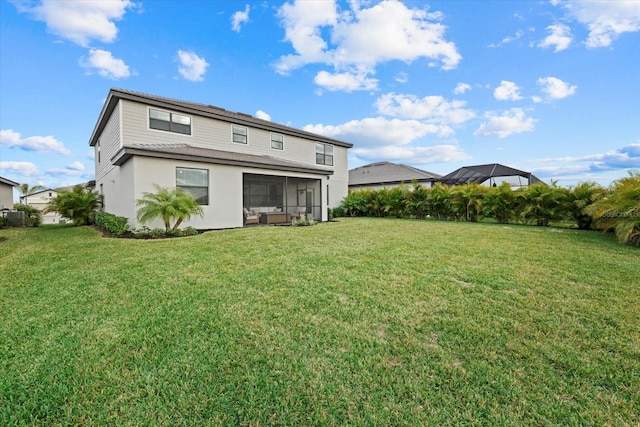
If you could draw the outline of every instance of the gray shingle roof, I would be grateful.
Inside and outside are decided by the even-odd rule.
[[[217,164],[221,164],[262,168],[265,169],[312,173],[327,175],[333,175],[333,170],[312,166],[307,164],[284,160],[270,156],[254,155],[196,147],[185,144],[133,144],[122,147],[111,160],[116,165],[121,165],[135,155],[147,157],[163,158]]]
[[[440,175],[402,164],[396,164],[388,162],[380,162],[370,164],[349,170],[349,186],[360,185],[371,185],[398,184],[402,182],[409,184],[414,180],[421,181],[433,181],[440,177]]]
[[[106,125],[107,120],[110,116],[119,99],[123,99],[194,115],[220,120],[227,122],[281,133],[287,135],[294,136],[344,147],[351,148],[352,144],[283,125],[254,117],[248,114],[237,112],[232,112],[216,106],[184,101],[137,92],[120,89],[111,89],[91,137],[90,142],[91,147],[95,145],[99,136]]]

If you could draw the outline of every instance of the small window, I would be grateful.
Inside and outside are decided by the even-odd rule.
[[[149,127],[153,129],[173,132],[182,134],[191,135],[191,117],[159,110],[149,109]]]
[[[208,191],[209,185],[208,174],[208,170],[204,169],[197,169],[177,167],[176,170],[176,187],[181,189],[187,193],[192,194],[195,198],[198,204],[203,205],[209,205],[209,195]]]
[[[232,127],[232,131],[233,133],[232,138],[233,142],[238,143],[247,144],[247,128],[239,126],[234,126]]]
[[[333,166],[333,147],[332,145],[317,143],[316,146],[316,164],[324,165]]]
[[[272,149],[283,150],[283,142],[284,138],[282,134],[271,133],[271,147]]]
[[[101,152],[100,143],[100,139],[98,139],[96,146],[97,156],[97,160],[99,164],[101,160]]]

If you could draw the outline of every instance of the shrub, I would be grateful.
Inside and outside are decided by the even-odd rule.
[[[346,215],[345,209],[341,205],[332,209],[331,208],[332,217],[334,218],[345,217]]]
[[[86,189],[80,185],[76,185],[72,190],[65,190],[59,191],[56,197],[52,199],[49,205],[44,211],[45,213],[50,212],[57,212],[63,217],[71,219],[75,225],[83,225],[88,223],[90,214],[100,207],[102,199],[100,195]]]
[[[38,209],[29,205],[21,204],[15,204],[14,207],[15,210],[25,212],[25,227],[37,227],[42,224],[42,220],[41,211]]]
[[[93,212],[89,217],[90,222],[103,229],[113,234],[117,235],[121,235],[127,231],[129,227],[128,224],[128,219],[124,217],[118,216],[105,212],[97,211],[99,212]]]

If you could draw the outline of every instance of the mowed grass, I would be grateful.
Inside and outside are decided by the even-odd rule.
[[[215,231],[188,238],[146,241],[102,238],[98,232],[85,227],[52,227],[0,230],[0,258],[0,425],[534,425],[638,425],[640,421],[640,249],[616,244],[612,237],[593,232],[524,226],[387,219],[352,218],[310,227],[268,227]]]

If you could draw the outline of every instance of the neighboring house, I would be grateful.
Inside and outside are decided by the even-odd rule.
[[[439,182],[448,185],[461,185],[469,183],[477,183],[489,186],[498,186],[507,181],[511,186],[515,188],[527,186],[542,181],[531,173],[516,169],[496,163],[491,164],[468,166],[460,168],[438,179]]]
[[[13,181],[2,177],[0,177],[0,210],[8,210],[13,209],[14,202],[13,201],[13,187],[19,186],[19,183]]]
[[[42,212],[48,207],[51,200],[57,196],[60,191],[70,191],[75,185],[73,186],[61,187],[54,189],[46,189],[21,197],[21,203],[36,208]],[[70,220],[61,216],[61,215],[54,211],[55,212],[42,213],[42,224],[55,224],[64,223]],[[88,189],[92,189],[93,185],[93,181],[80,184],[76,184]]]
[[[41,211],[42,212],[48,207],[51,200],[57,196],[57,191],[49,188],[21,197],[21,204],[28,205]],[[57,224],[61,222],[65,222],[57,212],[42,213],[42,224]]]
[[[440,175],[402,164],[396,164],[388,162],[380,162],[370,164],[349,170],[349,190],[391,188],[396,187],[403,183],[411,187],[414,181],[428,188],[440,177]]]
[[[204,211],[203,217],[194,216],[185,224],[201,229],[214,229],[242,227],[248,217],[258,216],[258,223],[289,222],[293,216],[302,214],[320,221],[327,221],[327,208],[338,206],[347,193],[348,179],[347,153],[351,144],[217,107],[112,88],[108,95],[89,142],[95,151],[95,169],[96,191],[103,195],[104,211],[128,218],[131,227],[138,228],[136,200],[142,198],[144,192],[155,192],[154,184],[170,188],[178,187],[194,195]],[[160,221],[149,226],[161,226]]]

